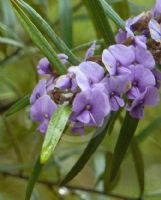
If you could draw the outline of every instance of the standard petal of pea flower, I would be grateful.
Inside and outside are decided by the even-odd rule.
[[[38,128],[38,129],[41,133],[45,133],[47,129],[49,121],[51,117],[56,110],[57,109],[57,105],[54,102],[48,95],[45,95],[41,97],[31,106],[30,111],[30,113],[32,120],[39,122],[40,122],[40,124]]]

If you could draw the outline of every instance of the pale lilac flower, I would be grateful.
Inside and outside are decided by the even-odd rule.
[[[38,74],[43,75],[54,75],[51,64],[50,63],[48,59],[46,58],[42,58],[39,62],[37,66]],[[62,63],[63,64],[65,64],[67,62],[68,58],[68,56],[64,54],[58,54],[58,57]]]
[[[102,125],[104,119],[110,112],[110,106],[109,101],[107,96],[99,90],[97,89],[90,89],[92,90],[88,90],[78,93],[75,98],[73,102],[72,110],[75,117],[76,122],[80,122],[86,125],[91,125],[98,126]]]
[[[48,95],[45,95],[41,97],[31,106],[30,111],[30,113],[32,120],[39,122],[40,122],[40,124],[38,128],[38,129],[41,133],[45,133],[47,129],[49,121],[51,117],[56,110],[57,109],[57,105],[54,102]]]
[[[131,105],[132,106],[127,107],[127,109],[130,113],[131,116],[135,118],[142,119],[144,116],[144,107],[147,106],[154,106],[158,104],[159,100],[159,93],[156,87],[148,87],[144,92],[144,93],[138,95],[134,100]]]
[[[122,108],[125,104],[124,99],[123,101],[122,95],[128,91],[130,89],[131,85],[127,77],[128,76],[124,76],[123,75],[119,76],[111,76],[107,78],[106,87],[109,94],[109,99],[111,106],[111,110],[116,111],[118,111],[121,106]]]
[[[128,98],[131,99],[135,99],[138,94],[138,91],[140,91],[140,93],[144,92],[147,87],[151,86],[155,86],[156,83],[155,78],[153,74],[149,69],[144,67],[145,66],[139,65],[132,65],[128,68],[131,70],[130,81],[131,79],[131,86],[132,86],[128,94]]]
[[[151,38],[157,42],[161,42],[161,26],[156,20],[152,19],[151,19],[148,25],[151,37]]]
[[[161,0],[156,0],[156,4],[155,5],[152,9],[152,11],[155,17],[160,15],[161,13]]]
[[[30,98],[30,103],[33,104],[34,104],[36,100],[43,96],[47,94],[47,90],[46,87],[47,83],[46,79],[43,79],[39,81],[39,82],[34,89]]]

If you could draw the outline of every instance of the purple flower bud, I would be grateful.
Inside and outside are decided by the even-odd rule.
[[[104,93],[97,89],[91,89],[93,90],[88,90],[78,93],[75,98],[73,102],[72,110],[75,117],[75,121],[83,123],[87,125],[89,125],[100,126],[102,123],[106,115],[107,116],[110,112],[110,106],[108,98]]]
[[[52,75],[52,68],[50,63],[47,58],[42,58],[39,62],[37,67],[38,73],[38,74],[42,75],[47,74]]]
[[[138,95],[134,100],[131,105],[132,106],[127,107],[127,110],[131,112],[130,113],[132,117],[140,119],[144,117],[144,107],[147,106],[154,106],[158,104],[159,102],[159,93],[157,89],[158,88],[152,87],[148,87],[144,92],[144,93]]]
[[[41,97],[47,94],[46,86],[47,82],[46,79],[43,79],[39,81],[39,82],[34,89],[30,98],[30,103],[33,104],[34,104],[36,100],[37,100]]]
[[[84,61],[86,61],[88,58],[93,56],[94,54],[94,52],[96,48],[96,43],[95,41],[87,51],[85,55]]]
[[[64,54],[58,54],[58,57],[62,63],[62,64],[66,64],[68,60],[68,56]]]
[[[48,95],[45,95],[41,97],[31,106],[30,111],[30,113],[32,120],[40,122],[40,124],[38,128],[41,133],[45,133],[47,129],[49,121],[54,112],[56,111],[57,107],[57,106]]]

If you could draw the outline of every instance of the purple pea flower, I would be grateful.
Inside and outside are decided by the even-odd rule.
[[[92,89],[84,91],[83,91],[77,94],[73,102],[72,109],[74,117],[75,115],[75,120],[76,122],[80,122],[86,125],[91,125],[98,126],[102,125],[104,119],[110,112],[110,106],[108,98],[104,93],[97,89]]]
[[[134,47],[132,46],[128,46],[128,47],[124,45],[120,44],[116,44],[111,46],[107,49],[104,50],[102,56],[102,61],[104,64],[106,68],[110,75],[117,75],[118,73],[119,68],[125,68],[125,72],[126,71],[126,67],[130,65],[130,64],[134,62],[135,58],[135,54]]]
[[[130,113],[131,116],[135,118],[142,119],[144,116],[144,107],[147,106],[154,106],[158,104],[159,100],[159,93],[156,87],[149,87],[143,92],[145,93],[139,94],[138,93],[138,97],[134,99],[134,100],[131,105],[132,106],[127,107],[127,109]]]
[[[47,129],[49,121],[54,112],[56,111],[57,107],[57,106],[48,95],[45,95],[41,97],[31,106],[30,111],[30,113],[32,120],[40,122],[40,124],[38,128],[38,129],[41,133],[45,133]]]
[[[125,104],[125,103],[122,97],[120,97],[130,89],[131,85],[127,77],[128,76],[119,75],[121,76],[112,76],[107,78],[106,87],[109,94],[109,99],[111,106],[111,110],[115,111],[119,110],[119,108],[124,106]]]
[[[155,5],[152,9],[152,11],[154,15],[154,17],[156,17],[160,15],[161,13],[161,0],[156,0],[156,4]]]
[[[33,104],[37,101],[35,100],[37,100],[41,97],[47,94],[47,92],[46,87],[47,83],[46,79],[43,79],[39,81],[39,82],[34,89],[30,98],[30,103]]]
[[[131,86],[132,86],[128,94],[128,98],[131,99],[135,99],[138,94],[138,91],[140,91],[140,93],[144,92],[147,87],[151,86],[155,86],[156,83],[155,78],[153,74],[149,69],[144,67],[145,66],[139,65],[132,65],[128,68],[131,70],[130,80],[131,78]]]
[[[38,74],[43,75],[54,75],[53,72],[51,65],[48,59],[46,58],[42,58],[39,62],[37,66]],[[64,54],[58,54],[58,57],[63,64],[65,64],[67,62],[68,58],[68,56]]]

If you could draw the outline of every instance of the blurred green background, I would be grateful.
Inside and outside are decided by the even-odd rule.
[[[19,175],[22,174],[27,177],[30,173],[35,159],[40,149],[43,138],[36,130],[36,124],[32,123],[29,116],[29,106],[10,117],[5,118],[3,114],[8,107],[19,98],[31,92],[39,78],[36,72],[36,66],[39,59],[43,56],[31,41],[29,37],[15,16],[8,0],[0,0],[0,200],[23,200],[25,192],[27,180]],[[156,120],[152,128],[145,133],[149,136],[144,136],[143,140],[139,144],[144,162],[145,172],[145,200],[161,200],[161,120]],[[57,148],[54,156],[48,163],[42,173],[40,179],[56,182],[62,179],[78,158],[88,141],[79,136],[72,136],[71,133],[66,133],[63,137]],[[102,189],[102,184],[101,174],[104,172],[105,166],[106,153],[112,151],[118,134],[118,130],[122,121],[121,117],[117,122],[115,127],[111,135],[107,135],[103,143],[81,173],[71,182],[72,185],[98,189]],[[119,199],[70,189],[53,187],[45,184],[37,184],[31,200],[100,200],[106,199],[112,200]],[[95,31],[87,12],[86,8],[80,3],[80,0],[72,0],[73,14],[73,48],[96,39]],[[127,196],[138,197],[140,188],[131,149],[129,149],[120,171],[120,175],[111,192]],[[57,32],[61,36],[59,5],[59,0],[28,0],[26,2],[33,6],[50,24]],[[137,135],[152,122],[161,116],[161,104],[156,107],[146,109],[145,115],[145,119],[140,122]],[[133,16],[138,14],[143,11],[147,10],[154,4],[154,0],[131,0],[129,3],[129,16]],[[85,50],[77,52],[77,55],[84,56]],[[115,2],[113,5],[117,10],[121,12],[121,10]]]

